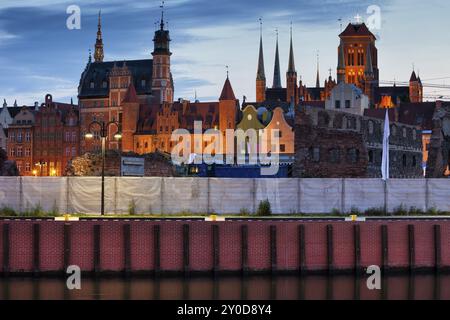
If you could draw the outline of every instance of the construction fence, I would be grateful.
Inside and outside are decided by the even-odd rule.
[[[165,215],[185,213],[210,214],[224,214],[255,213],[260,202],[269,199],[273,214],[330,214],[333,210],[345,213],[355,209],[362,211],[373,208],[384,209],[390,212],[401,206],[425,211],[433,209],[450,213],[450,179],[393,179],[386,182],[379,179],[269,179],[183,178],[164,178],[158,177],[141,178],[107,177],[105,181],[105,214],[156,214]],[[101,177],[0,177],[0,207],[7,207],[23,213],[39,206],[45,211],[55,211],[59,213],[80,214],[99,214],[101,202]]]

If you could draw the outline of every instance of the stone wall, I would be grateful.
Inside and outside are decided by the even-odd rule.
[[[121,156],[134,157],[145,157],[145,176],[171,177],[176,175],[174,166],[171,163],[170,158],[163,154],[159,153],[153,153],[140,156],[132,153],[122,154],[116,151],[110,150],[106,152],[105,169],[105,176],[120,176],[121,174],[120,167],[121,169]],[[65,173],[65,176],[100,176],[102,167],[101,154],[99,153],[87,153],[82,156],[76,158],[72,160]]]
[[[427,166],[427,177],[432,178],[442,178],[446,176],[450,176],[450,104],[445,104],[438,104],[433,119],[433,129],[430,143],[429,156]]]
[[[363,177],[376,178],[381,177],[382,145],[384,125],[384,121],[379,119],[366,117],[342,112],[307,107],[300,111],[296,112],[295,138],[296,158],[294,169],[294,176],[333,177]],[[416,178],[423,176],[422,163],[422,142],[421,131],[412,126],[396,123],[391,123],[390,150],[390,173],[392,178]],[[330,159],[329,150],[340,149],[340,160],[337,164]],[[320,156],[317,160],[317,150],[315,163],[311,163],[315,148],[320,148]],[[355,155],[348,154],[351,148],[358,150],[359,156],[355,162]],[[304,155],[309,148],[309,157]]]

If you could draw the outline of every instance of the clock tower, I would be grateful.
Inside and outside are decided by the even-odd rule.
[[[152,87],[153,94],[157,97],[160,103],[166,102],[173,103],[173,94],[174,90],[172,77],[170,69],[170,58],[171,54],[169,47],[170,40],[169,31],[165,30],[164,17],[164,11],[162,11],[160,26],[160,29],[156,31],[153,41],[154,43],[154,51],[152,52],[153,58]]]

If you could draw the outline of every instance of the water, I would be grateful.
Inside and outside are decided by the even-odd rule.
[[[358,278],[353,276],[307,276],[303,277],[289,276],[254,276],[245,278],[237,277],[220,277],[216,279],[207,277],[199,278],[137,278],[126,279],[122,278],[104,278],[100,279],[82,278],[82,290],[67,290],[64,278],[0,278],[0,300],[94,300],[98,299],[127,300],[180,300],[198,299],[207,300],[215,299],[224,300],[270,300],[274,299],[289,300],[389,300],[407,300],[411,299],[428,300],[438,299],[450,300],[450,275],[416,275],[412,276],[405,275],[384,277],[381,290],[368,290],[365,277]]]

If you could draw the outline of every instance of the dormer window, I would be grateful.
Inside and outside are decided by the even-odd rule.
[[[103,81],[102,84],[102,88],[105,89],[106,89],[108,85],[106,81]]]
[[[141,86],[143,89],[146,85],[146,81],[147,80],[143,79],[141,81]]]
[[[95,85],[93,81],[91,81],[90,84],[90,89],[94,89],[95,87]]]

